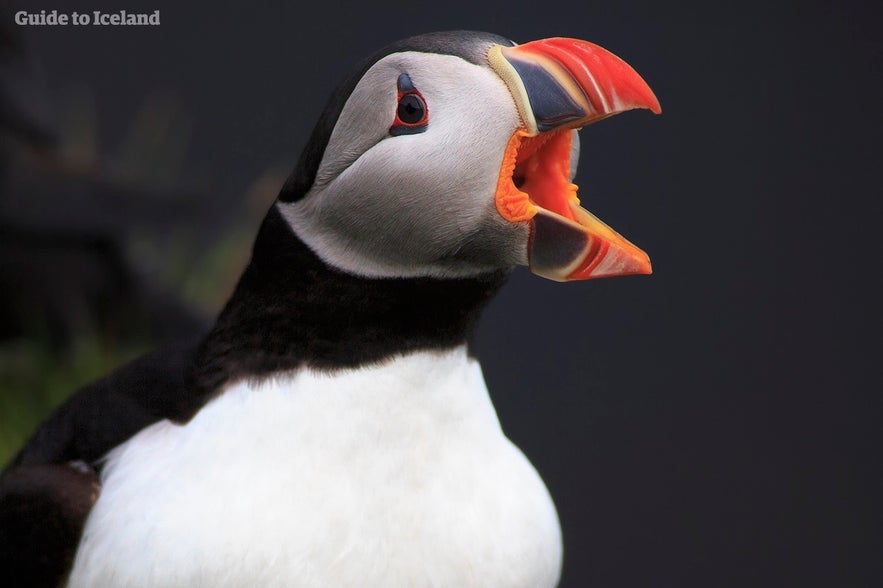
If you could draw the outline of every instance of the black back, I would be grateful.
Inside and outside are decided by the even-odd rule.
[[[77,461],[95,463],[108,451],[146,426],[165,418],[181,421],[190,417],[205,402],[188,392],[186,382],[199,337],[194,339],[153,352],[134,360],[105,377],[81,389],[51,415],[40,427],[10,465],[14,466]]]
[[[0,480],[0,585],[7,587],[49,587],[61,585],[71,566],[86,517],[94,503],[99,491],[98,475],[92,470],[56,464],[21,465],[5,472]]]

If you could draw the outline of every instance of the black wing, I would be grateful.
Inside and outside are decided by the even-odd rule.
[[[73,560],[85,520],[100,491],[97,461],[109,451],[149,425],[163,419],[186,422],[202,405],[205,399],[188,385],[188,374],[198,342],[191,341],[148,354],[124,366],[102,379],[78,391],[45,421],[0,476],[0,586],[60,586],[65,579]]]

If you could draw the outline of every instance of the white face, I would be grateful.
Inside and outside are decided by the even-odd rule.
[[[491,70],[450,55],[404,52],[390,55],[375,63],[360,80],[346,104],[333,131],[310,192],[297,202],[277,204],[297,235],[325,262],[347,272],[371,277],[466,276],[527,263],[528,224],[505,221],[495,209],[494,197],[506,144],[521,124],[516,106],[504,82]],[[429,123],[424,132],[393,136],[389,134],[398,106],[397,82],[401,73],[406,73],[426,102]]]

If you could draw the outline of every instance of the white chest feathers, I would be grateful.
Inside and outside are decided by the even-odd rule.
[[[522,453],[503,435],[479,369],[462,348],[446,353],[420,352],[374,367],[324,374],[306,370],[258,384],[240,382],[230,386],[183,427],[162,420],[110,453],[103,474],[103,491],[87,522],[69,582],[70,587],[380,587],[548,587],[557,584],[562,556],[560,532],[555,508],[542,481]]]

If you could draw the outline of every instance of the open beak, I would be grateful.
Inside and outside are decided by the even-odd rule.
[[[645,107],[658,115],[662,110],[650,87],[628,64],[599,46],[578,39],[550,38],[512,47],[492,46],[488,56],[490,65],[509,87],[522,120],[522,126],[510,139],[503,158],[495,199],[497,210],[506,220],[531,223],[531,237],[527,246],[530,268],[533,273],[558,281],[652,273],[650,261],[646,254],[578,204],[577,186],[570,182],[570,163],[573,130],[627,110]]]

